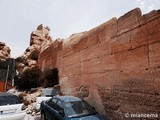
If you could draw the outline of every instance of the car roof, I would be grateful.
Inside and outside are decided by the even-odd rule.
[[[5,96],[16,96],[10,93],[4,92],[0,92],[0,97]]]
[[[57,96],[52,98],[57,98],[63,102],[70,102],[83,101],[81,99],[73,96]]]
[[[0,106],[7,105],[21,104],[21,102],[19,98],[17,98],[19,97],[15,95],[10,93],[4,92],[0,92]]]

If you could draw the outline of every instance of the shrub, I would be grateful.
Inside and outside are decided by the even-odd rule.
[[[31,69],[27,69],[26,72],[25,70],[23,74],[19,75],[15,78],[15,84],[18,89],[23,90],[30,90],[32,88],[39,87],[41,84],[41,78],[42,74],[41,70],[37,67],[35,67]]]
[[[15,87],[16,85],[17,89],[22,90],[30,90],[31,88],[35,88],[40,86],[49,87],[53,87],[53,86],[58,84],[59,83],[58,80],[59,82],[58,74],[58,70],[57,68],[53,69],[50,69],[46,70],[42,73],[40,69],[37,67],[31,69],[27,69],[24,73],[19,75],[15,77]]]

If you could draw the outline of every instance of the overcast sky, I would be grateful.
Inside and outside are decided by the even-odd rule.
[[[81,32],[89,30],[107,21],[113,17],[119,17],[129,11],[137,7],[141,8],[143,14],[148,12],[154,9],[160,9],[160,0],[0,0],[0,41],[6,43],[6,45],[10,47],[11,51],[11,57],[17,57],[23,54],[25,50],[29,45],[31,32],[36,29],[39,24],[43,24],[45,26],[49,26],[51,29],[50,35],[55,39],[58,38],[65,38],[69,37],[73,33]]]

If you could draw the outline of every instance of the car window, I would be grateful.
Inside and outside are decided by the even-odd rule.
[[[52,99],[52,103],[56,104],[57,100],[58,99]]]
[[[77,117],[90,115],[98,113],[93,109],[94,108],[87,103],[88,102],[82,101],[76,101],[74,102],[65,102],[64,104],[67,116],[70,117]]]
[[[63,106],[62,102],[58,100],[57,102],[57,99],[52,98],[53,99],[51,99],[48,101],[48,105],[54,109],[54,110],[59,111],[64,110],[63,107]]]
[[[42,89],[41,92],[42,90],[41,96],[52,97],[60,93],[56,90],[54,89]]]
[[[0,99],[0,106],[4,105],[8,105],[19,104],[21,103],[18,97],[13,95],[11,96],[1,96]]]
[[[61,101],[58,101],[57,103],[57,107],[59,110],[63,110],[63,105]]]
[[[56,105],[57,99],[53,99],[55,98],[51,99],[48,101],[48,105],[54,109],[55,109]]]

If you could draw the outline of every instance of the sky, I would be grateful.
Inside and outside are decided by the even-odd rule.
[[[107,21],[114,17],[119,17],[131,10],[137,7],[141,8],[143,14],[147,13],[155,9],[155,10],[160,9],[160,0],[0,0],[0,41],[6,43],[6,45],[10,47],[11,51],[11,57],[16,58],[24,53],[25,49],[29,47],[30,39],[30,35],[32,31],[36,29],[38,25],[42,24],[51,28],[50,34],[54,40],[57,38],[68,38],[71,34],[80,32],[87,31]]]

